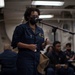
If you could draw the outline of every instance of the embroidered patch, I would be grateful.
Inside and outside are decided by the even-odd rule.
[[[44,38],[44,35],[41,33],[39,33],[39,36],[43,38]]]

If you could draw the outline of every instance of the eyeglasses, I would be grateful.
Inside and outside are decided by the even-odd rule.
[[[39,16],[37,15],[32,15],[29,17],[39,18]]]

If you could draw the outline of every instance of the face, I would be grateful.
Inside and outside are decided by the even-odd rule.
[[[31,18],[34,17],[38,18],[39,16],[37,11],[32,11],[30,16]]]
[[[71,47],[70,46],[66,46],[66,50],[71,50]]]
[[[59,43],[55,45],[55,49],[56,51],[60,51],[61,49],[61,43],[60,45]]]
[[[29,19],[31,25],[35,25],[37,22],[36,18],[40,17],[39,16],[37,11],[33,11],[33,13],[32,11]]]

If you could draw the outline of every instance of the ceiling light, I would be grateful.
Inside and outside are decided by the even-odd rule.
[[[0,8],[4,7],[4,0],[0,0]]]
[[[32,5],[38,5],[51,6],[61,6],[65,3],[62,1],[32,1]]]
[[[39,18],[50,18],[54,17],[54,15],[40,15]]]

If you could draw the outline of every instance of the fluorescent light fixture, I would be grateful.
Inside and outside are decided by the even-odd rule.
[[[54,15],[40,15],[39,18],[50,18],[54,17]]]
[[[4,4],[4,0],[0,0],[0,8],[4,7],[5,5]]]
[[[62,1],[32,1],[32,5],[38,5],[51,6],[61,6],[65,3]]]

